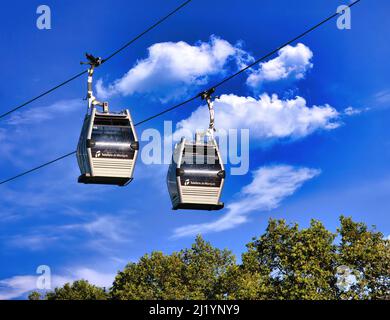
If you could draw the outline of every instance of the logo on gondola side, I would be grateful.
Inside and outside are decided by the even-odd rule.
[[[95,156],[97,158],[101,157],[101,151],[96,151]]]
[[[190,185],[191,181],[190,183],[190,179],[186,179],[184,183],[185,187],[186,186]]]

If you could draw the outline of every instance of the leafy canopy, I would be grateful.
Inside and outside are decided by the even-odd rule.
[[[270,220],[265,233],[247,244],[247,251],[242,254],[242,263],[238,264],[231,251],[217,249],[198,235],[191,248],[168,254],[154,252],[145,255],[136,263],[130,263],[118,273],[109,292],[81,280],[54,290],[43,297],[35,291],[28,297],[32,300],[46,299],[53,300],[67,299],[78,300],[123,299],[390,299],[390,241],[385,239],[382,233],[369,229],[365,224],[353,222],[351,218],[340,217],[340,226],[335,233],[328,231],[320,221],[312,220],[308,228],[301,230],[297,224],[288,224],[283,220]]]

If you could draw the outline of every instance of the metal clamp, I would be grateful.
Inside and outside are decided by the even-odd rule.
[[[91,54],[85,53],[86,57],[88,60],[88,62],[80,62],[80,64],[85,65],[87,64],[94,68],[100,66],[103,62],[102,58],[100,57],[95,57]]]

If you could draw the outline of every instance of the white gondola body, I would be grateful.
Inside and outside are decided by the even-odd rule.
[[[135,129],[129,111],[126,110],[121,113],[112,113],[98,112],[94,107],[90,114],[86,115],[80,137],[77,150],[77,158],[81,174],[78,182],[90,184],[110,184],[122,186],[128,184],[133,178],[134,169],[138,154],[138,141]]]
[[[225,178],[225,174],[224,167],[216,141],[213,139],[207,142],[187,142],[184,137],[175,147],[171,165],[170,165],[167,176],[167,181],[168,189],[174,210],[179,209],[210,210],[219,210],[225,206],[220,200]],[[201,161],[196,161],[196,157],[200,158]],[[192,164],[187,162],[192,158]]]

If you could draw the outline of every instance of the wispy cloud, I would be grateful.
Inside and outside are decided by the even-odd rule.
[[[27,124],[40,123],[54,118],[58,118],[58,116],[67,113],[73,112],[77,110],[83,110],[82,108],[85,103],[80,99],[71,99],[67,100],[61,100],[54,103],[48,106],[35,107],[30,110],[26,111],[19,111],[12,114],[6,123],[10,125],[16,125]]]
[[[59,241],[60,237],[43,233],[33,232],[35,233],[19,235],[15,235],[8,237],[7,242],[8,245],[14,248],[28,249],[32,251],[36,251],[43,250]]]
[[[84,267],[79,268],[75,267],[64,270],[63,274],[55,275],[51,275],[51,289],[62,286],[66,283],[70,283],[76,280],[83,279],[97,286],[108,288],[112,286],[116,273],[114,272],[104,272]],[[19,298],[24,298],[30,291],[38,290],[37,286],[37,282],[39,275],[20,275],[0,280],[0,300],[7,300]]]
[[[51,105],[37,106],[15,112],[1,124],[0,133],[0,165],[6,165],[12,168],[18,167],[24,169],[30,168],[39,159],[48,159],[58,156],[65,149],[67,153],[76,146],[80,128],[82,121],[82,116],[85,109],[84,102],[80,99],[59,100]],[[0,172],[4,176],[5,171]]]
[[[390,89],[385,89],[387,90],[383,90],[375,94],[374,98],[374,102],[380,105],[390,105]]]
[[[82,279],[87,280],[91,283],[99,287],[101,287],[110,288],[112,285],[115,278],[116,274],[115,272],[102,272],[89,268],[81,268],[77,270],[76,270],[75,274],[74,279]]]
[[[118,249],[118,245],[131,243],[136,225],[130,218],[131,214],[119,213],[107,215],[97,214],[84,213],[82,217],[83,221],[77,223],[48,225],[33,228],[33,230],[7,237],[7,244],[12,247],[26,249],[32,251],[45,250],[55,245],[62,247],[71,244],[73,245],[83,239],[78,247],[78,251],[86,250],[89,252],[106,253],[114,251]]]
[[[348,107],[344,109],[344,113],[345,115],[350,116],[361,114],[361,113],[365,111],[362,109],[357,109],[352,107]]]
[[[8,300],[17,298],[37,288],[37,277],[33,276],[15,276],[7,279],[0,280],[0,300]]]
[[[75,220],[85,216],[90,218],[91,214],[86,215],[86,211],[79,208],[92,201],[96,204],[100,204],[103,200],[101,196],[106,191],[98,186],[90,186],[87,188],[83,185],[77,183],[78,172],[76,167],[72,167],[71,163],[61,163],[62,169],[59,171],[63,173],[60,179],[51,172],[41,172],[40,179],[34,179],[32,183],[29,182],[20,184],[16,189],[12,183],[0,186],[0,191],[2,195],[0,206],[0,214],[3,224],[16,222],[23,223],[23,221],[33,218],[36,223],[42,219],[52,219],[54,213],[60,219],[67,219],[72,218]],[[52,243],[53,239],[49,236],[47,243]],[[32,234],[32,244],[34,241],[36,235]],[[29,240],[25,239],[22,243]]]
[[[121,242],[126,242],[130,240],[133,228],[131,228],[134,224],[128,219],[129,217],[125,215],[114,215],[100,215],[91,221],[83,223],[73,224],[61,226],[60,229],[66,231],[78,231],[85,232],[92,236],[106,241]]]
[[[255,211],[259,212],[266,211],[277,208],[285,198],[295,193],[304,183],[320,174],[320,171],[316,169],[294,167],[286,165],[276,165],[258,168],[253,174],[253,181],[242,189],[239,200],[228,205],[226,214],[221,218],[211,222],[180,227],[174,230],[173,237],[176,238],[221,231],[232,229],[248,221],[248,214]]]
[[[19,188],[19,190],[15,190],[11,188],[3,187],[1,188],[2,196],[2,202],[5,204],[11,204],[13,207],[34,208],[41,210],[41,211],[55,204],[57,205],[72,203],[80,203],[88,201],[98,198],[103,191],[92,186],[94,193],[76,184],[77,173],[74,173],[73,177],[67,176],[62,176],[62,181],[54,181],[51,179],[48,181],[37,181],[34,186],[34,188]],[[23,198],[23,202],[19,200]]]

